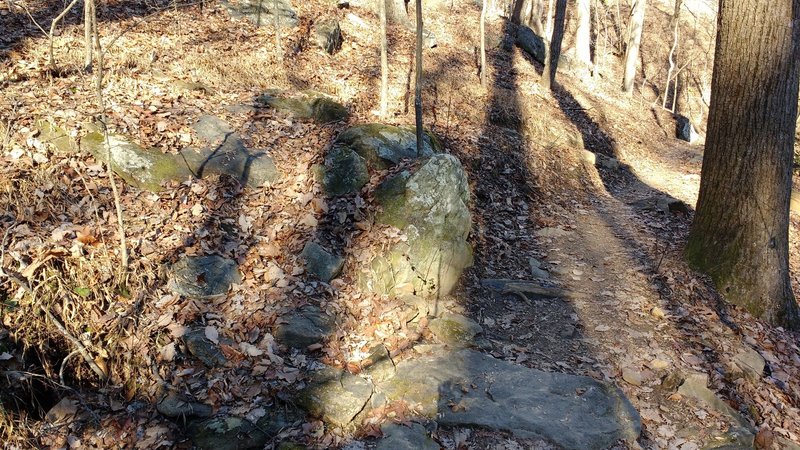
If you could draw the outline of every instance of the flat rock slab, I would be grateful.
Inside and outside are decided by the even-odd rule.
[[[204,450],[222,450],[263,449],[267,442],[278,437],[279,433],[297,422],[301,417],[298,411],[292,408],[276,405],[267,409],[266,414],[255,423],[243,418],[231,416],[217,417],[202,421],[194,421],[188,425],[187,433],[197,448]]]
[[[384,169],[397,163],[404,159],[413,159],[421,157],[428,157],[441,150],[441,146],[432,134],[424,133],[423,138],[422,154],[417,156],[415,128],[411,127],[398,127],[390,125],[376,124],[366,124],[352,127],[339,134],[334,142],[334,146],[343,146],[350,147],[365,159],[370,168]]]
[[[321,418],[327,422],[339,426],[346,426],[351,423],[356,416],[364,410],[373,393],[373,384],[358,376],[337,369],[327,368],[314,374],[310,385],[299,394],[297,403],[309,412],[312,416]]]
[[[210,417],[213,413],[213,408],[209,405],[193,401],[186,396],[175,392],[171,392],[164,397],[156,406],[157,411],[166,417],[175,418],[183,418],[194,417],[205,418]]]
[[[381,425],[381,430],[384,436],[383,440],[380,440],[375,448],[377,450],[439,450],[440,446],[428,436],[427,430],[421,424],[413,423],[409,426],[405,426],[397,424],[390,423]]]
[[[258,97],[258,101],[263,104],[296,119],[311,120],[320,124],[324,124],[346,120],[349,116],[349,112],[346,107],[325,95],[317,92],[309,91],[298,93],[285,93],[278,91],[270,91]]]
[[[173,292],[187,297],[199,299],[207,299],[219,297],[225,295],[234,283],[241,283],[241,276],[235,261],[215,255],[208,256],[196,256],[183,258],[171,266],[172,278],[169,284]]]
[[[336,319],[326,314],[317,307],[311,305],[307,305],[281,319],[284,323],[278,325],[275,333],[275,337],[277,341],[290,347],[299,348],[304,348],[312,344],[321,342],[331,335],[334,329]]]
[[[192,127],[198,137],[207,143],[218,143],[223,141],[230,135],[234,133],[234,129],[226,122],[219,118],[211,115],[202,115]]]
[[[327,282],[338,276],[341,271],[344,264],[344,259],[329,252],[322,246],[314,242],[308,242],[304,247],[301,255],[305,261],[306,270],[316,276],[321,280]]]
[[[415,405],[428,417],[436,417],[440,425],[483,427],[511,432],[520,437],[546,439],[566,449],[606,449],[620,440],[635,440],[641,432],[640,415],[617,387],[586,377],[538,371],[495,359],[487,355],[470,350],[424,357],[398,363],[396,377],[376,386],[390,400],[404,400]]]
[[[274,26],[274,15],[277,15],[281,26],[288,27],[294,27],[299,23],[296,12],[292,6],[290,0],[240,0],[236,2],[223,1],[222,3],[228,11],[230,16],[236,18],[244,18],[248,20],[256,26]]]

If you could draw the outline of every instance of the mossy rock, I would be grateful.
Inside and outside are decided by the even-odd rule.
[[[345,146],[353,149],[366,160],[369,168],[381,170],[396,164],[405,159],[413,159],[431,156],[435,153],[441,152],[442,147],[436,136],[427,130],[423,135],[423,143],[422,154],[417,155],[416,142],[416,135],[414,127],[402,127],[380,124],[366,124],[352,127],[339,134],[335,141],[334,146]]]
[[[312,120],[317,123],[324,124],[334,122],[347,120],[349,116],[349,112],[346,107],[332,99],[322,94],[310,91],[285,97],[268,93],[259,97],[259,101],[294,118],[308,120]]]
[[[111,157],[111,166],[115,173],[128,183],[139,188],[154,192],[161,191],[164,183],[172,181],[183,181],[192,177],[192,173],[181,157],[177,155],[164,153],[157,149],[147,149],[133,142],[128,137],[108,132],[108,141]],[[80,142],[81,148],[86,150],[100,161],[106,161],[108,152],[103,132],[97,125],[89,125],[90,133],[83,137]]]
[[[376,190],[375,199],[381,209],[376,216],[376,222],[396,227],[403,230],[407,238],[371,260],[368,271],[362,271],[359,282],[362,288],[379,294],[398,295],[412,293],[426,297],[446,295],[453,289],[464,269],[473,263],[472,250],[466,239],[471,227],[471,215],[467,206],[469,199],[469,191],[465,173],[457,159],[451,155],[438,154],[431,157],[413,173],[402,172],[385,180]]]
[[[74,140],[61,128],[49,121],[45,120],[40,120],[35,123],[39,133],[38,139],[44,143],[52,145],[58,152],[65,153],[73,153],[77,151],[78,147]],[[6,135],[2,124],[0,124],[0,135]]]
[[[325,166],[322,172],[322,182],[325,193],[330,196],[339,196],[358,191],[368,182],[370,177],[365,159],[349,147],[333,147],[325,158]]]

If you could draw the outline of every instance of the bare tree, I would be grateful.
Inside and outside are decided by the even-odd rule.
[[[678,94],[677,84],[678,80],[678,75],[673,73],[676,67],[675,58],[679,43],[679,27],[680,15],[682,4],[682,0],[675,0],[675,7],[673,17],[673,40],[668,57],[669,68],[668,68],[666,84],[664,89],[662,107],[666,109],[670,92],[672,86],[672,97],[673,101],[671,109],[675,113],[675,104]]]
[[[797,0],[725,0],[720,2],[709,115],[699,197],[684,256],[692,267],[711,276],[719,292],[729,301],[774,324],[796,329],[800,328],[800,313],[790,285],[788,253],[789,208],[792,182],[792,159],[798,107],[798,81],[800,77],[800,27],[788,25],[800,23],[800,11]]]
[[[639,58],[639,53],[646,6],[646,0],[634,0],[628,27],[627,45],[625,55],[625,65],[622,91],[628,95],[632,95],[637,66]]]
[[[546,48],[545,68],[542,75],[545,88],[551,91],[554,87],[558,64],[560,58],[561,48],[564,32],[567,0],[555,0],[555,12],[553,20],[548,20],[548,24],[552,26],[552,38]]]
[[[591,65],[591,0],[577,0],[576,5],[577,15],[577,25],[575,37],[576,60],[581,64],[581,71],[586,71]]]
[[[416,136],[417,140],[416,144],[417,152],[417,156],[422,155],[423,141],[422,95],[421,93],[422,81],[422,57],[423,37],[422,0],[416,0],[416,58],[415,101],[415,114]]]
[[[95,0],[84,0],[84,43],[85,47],[84,70],[88,72],[92,69],[93,53],[93,43],[92,43],[94,32],[96,28],[96,9]]]
[[[385,119],[387,117],[388,109],[388,57],[387,28],[386,0],[378,0],[378,6],[380,19],[381,47],[381,87],[380,110],[381,117]]]
[[[50,70],[55,72],[57,69],[54,56],[54,44],[53,40],[55,29],[58,24],[70,11],[73,7],[77,4],[78,0],[73,0],[57,17],[53,19],[50,26],[48,35],[49,43],[49,66]]]
[[[486,49],[485,24],[487,9],[487,0],[482,0],[482,5],[480,21],[480,55],[481,59],[480,76],[481,85],[485,87],[487,86],[487,68]],[[519,0],[520,4],[523,0]]]

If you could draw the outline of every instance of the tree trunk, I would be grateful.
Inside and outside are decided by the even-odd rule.
[[[623,83],[623,92],[632,95],[636,72],[642,33],[646,4],[646,0],[634,0],[633,6],[628,28],[627,45],[625,55],[625,63]]]
[[[527,23],[530,28],[538,35],[543,37],[544,31],[544,27],[541,20],[541,17],[543,9],[543,0],[531,0],[531,6],[528,12],[527,17]]]
[[[577,0],[576,6],[577,12],[577,22],[575,47],[576,51],[576,58],[581,66],[583,72],[591,66],[591,0]]]
[[[381,117],[385,119],[387,117],[388,107],[388,56],[387,33],[387,28],[386,5],[385,0],[378,0],[381,32],[381,88],[380,111]]]
[[[480,77],[481,85],[485,88],[487,85],[487,72],[485,36],[485,25],[486,13],[487,9],[486,0],[483,0],[480,21],[480,56],[481,60]],[[523,0],[519,0],[520,2]]]
[[[95,4],[94,0],[84,0],[84,42],[85,46],[84,69],[87,73],[92,69],[93,53],[93,46],[92,39],[93,41],[94,28],[96,25],[94,19],[96,15],[95,8]]]
[[[798,61],[800,57],[800,11],[797,0],[726,0],[720,2],[708,129],[697,210],[687,244],[685,256],[692,267],[711,276],[720,292],[727,300],[772,323],[797,329],[800,325],[798,306],[793,296],[789,280],[788,253],[788,228],[793,146],[798,103]]]
[[[556,0],[555,7],[555,16],[552,22],[552,39],[546,47],[547,51],[545,61],[545,67],[543,72],[544,86],[547,90],[552,90],[555,85],[555,81],[561,50],[561,46],[563,38],[566,12],[567,0]]]
[[[668,61],[669,67],[667,75],[667,79],[663,95],[663,102],[662,107],[666,109],[670,96],[670,91],[672,96],[672,104],[671,111],[675,114],[675,104],[678,94],[677,83],[679,75],[674,73],[676,65],[677,53],[679,41],[679,33],[680,13],[682,5],[682,0],[675,0],[675,8],[673,16],[673,42],[668,57]],[[672,91],[670,88],[672,85]]]
[[[416,141],[417,156],[422,155],[423,141],[422,94],[421,96],[422,78],[422,51],[423,39],[422,0],[416,0],[416,64],[415,97],[415,107]]]

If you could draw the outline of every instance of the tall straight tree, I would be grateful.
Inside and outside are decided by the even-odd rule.
[[[790,287],[788,260],[788,228],[793,146],[796,126],[800,51],[800,0],[720,0],[710,108],[698,203],[685,254],[691,266],[711,276],[720,292],[727,300],[772,323],[800,329],[797,303]]]
[[[575,43],[576,57],[581,66],[581,70],[587,72],[591,64],[591,0],[577,0],[576,5],[577,15],[577,25],[575,37],[576,41]]]
[[[487,67],[486,48],[485,25],[487,9],[487,1],[483,0],[480,19],[480,57],[481,61],[480,74],[480,82],[483,87],[487,87]],[[519,1],[520,4],[522,0]]]
[[[381,117],[385,119],[387,117],[388,109],[388,56],[387,31],[386,0],[378,0],[378,4],[380,20],[381,46],[381,82],[380,113]]]
[[[542,74],[544,86],[547,90],[552,90],[555,85],[555,81],[564,33],[567,0],[556,0],[555,7],[554,17],[552,21],[548,18],[548,27],[552,27],[552,37],[549,43],[546,47],[545,66]]]
[[[416,67],[415,90],[415,109],[416,141],[417,156],[422,156],[423,140],[422,96],[421,94],[422,80],[422,56],[423,32],[422,9],[422,0],[416,0]]]
[[[623,82],[623,93],[632,94],[639,55],[640,46],[646,6],[646,0],[635,0],[632,7],[631,16],[628,24],[627,39],[627,45],[625,55],[625,62]]]

